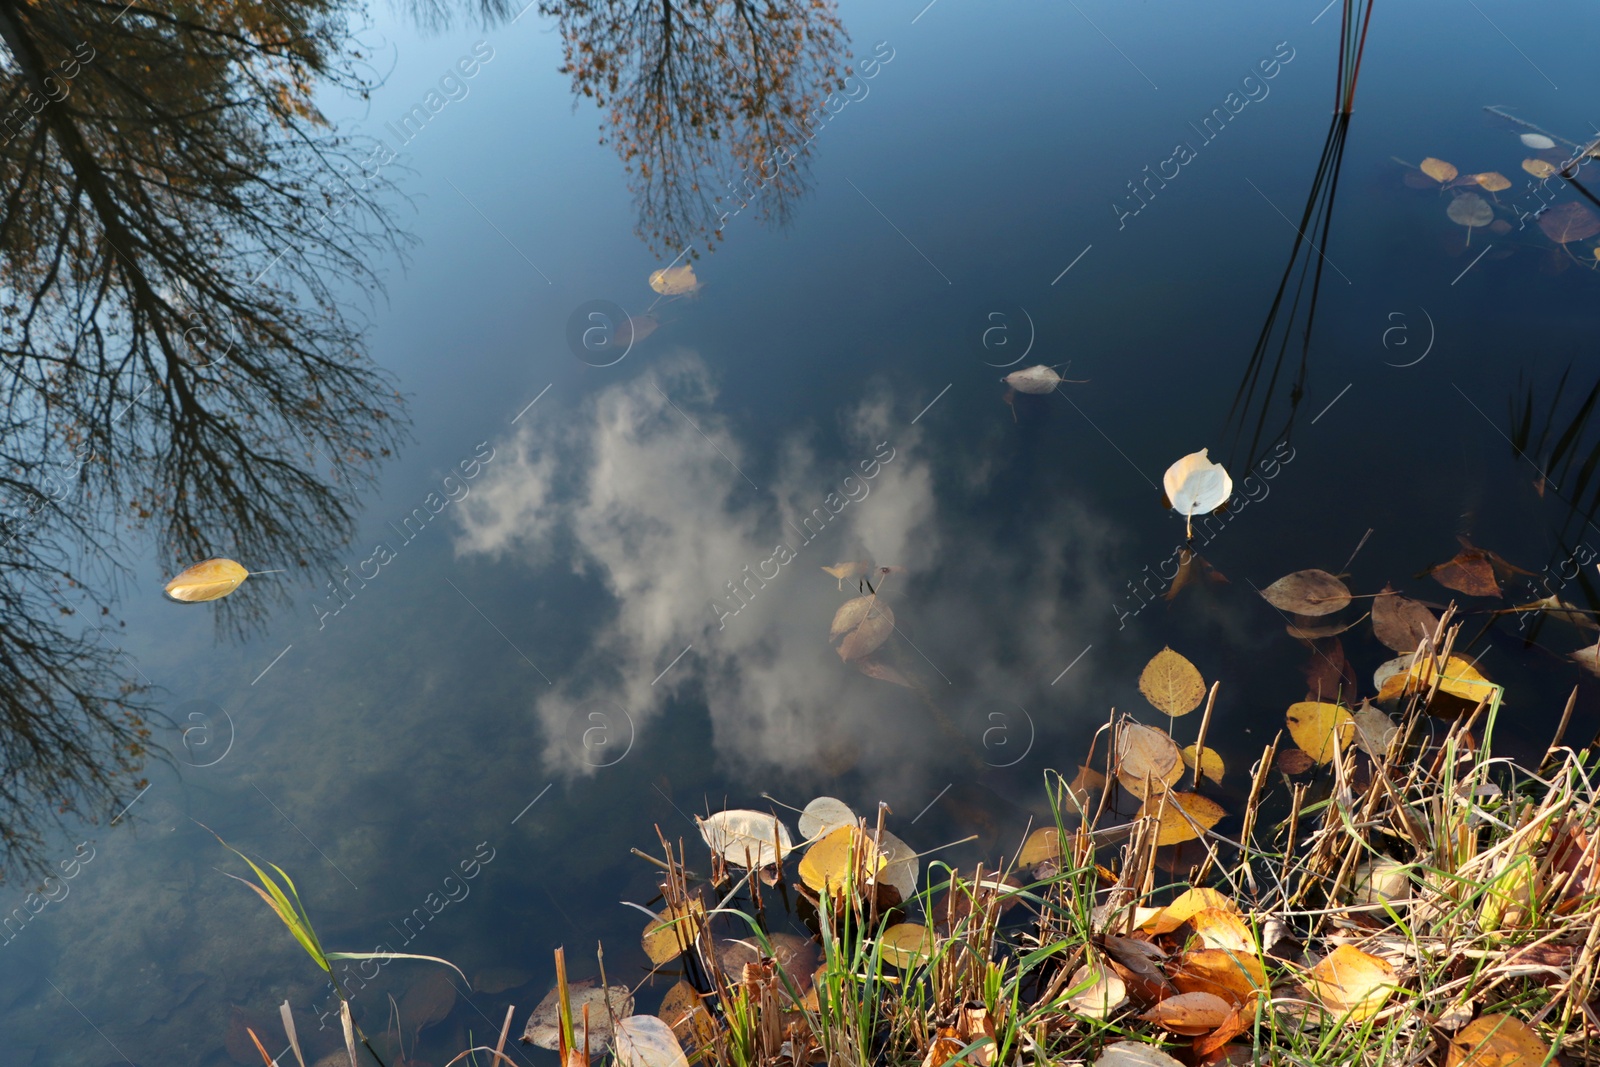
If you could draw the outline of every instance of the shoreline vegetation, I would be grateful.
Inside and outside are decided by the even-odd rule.
[[[1025,1067],[1029,1065],[1436,1064],[1442,1067],[1508,1067],[1597,1062],[1595,980],[1600,967],[1600,800],[1595,748],[1562,744],[1578,697],[1575,688],[1544,756],[1532,767],[1492,754],[1505,692],[1454,651],[1462,625],[1452,604],[1381,683],[1377,701],[1306,700],[1289,705],[1283,729],[1249,769],[1247,799],[1229,820],[1222,759],[1204,743],[1219,689],[1180,654],[1165,648],[1146,665],[1138,686],[1168,730],[1113,710],[1074,777],[1046,773],[1052,821],[1033,830],[997,863],[959,869],[899,839],[886,804],[864,818],[838,799],[819,796],[793,817],[780,811],[726,810],[697,821],[709,854],[658,833],[660,857],[632,850],[658,868],[658,891],[640,942],[654,968],[635,986],[608,982],[603,946],[597,950],[597,980],[568,981],[566,951],[555,950],[554,985],[528,1018],[521,1041],[558,1051],[563,1067],[614,1062],[621,1067],[798,1067],[815,1064],[897,1067]],[[347,1049],[324,1061],[403,1065],[410,1019],[396,1020],[394,1040],[365,1041],[360,1059],[346,1012]],[[493,1045],[472,1043],[449,1063],[506,1064],[514,1008]],[[328,966],[303,911],[274,908],[323,967]],[[1178,718],[1204,707],[1192,745],[1180,749]]]

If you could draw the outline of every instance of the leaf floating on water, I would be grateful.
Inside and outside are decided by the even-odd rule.
[[[898,892],[902,901],[909,901],[916,893],[918,876],[920,872],[920,859],[915,851],[902,840],[885,829],[880,838],[876,838],[876,831],[872,831],[870,839],[875,839],[885,861],[884,866],[876,875],[869,876],[869,881],[874,884],[891,886]]]
[[[1334,757],[1337,731],[1337,745],[1339,752],[1347,749],[1354,739],[1355,722],[1351,713],[1340,705],[1324,702],[1301,702],[1291,705],[1285,714],[1288,728],[1297,746],[1319,764],[1328,763]]]
[[[608,1047],[612,1038],[613,1018],[620,1020],[632,1014],[634,999],[625,987],[598,988],[591,979],[570,984],[568,988],[571,1016],[579,1030],[585,1005],[589,1008],[588,1038],[591,1055],[597,1055]],[[558,989],[552,988],[535,1008],[525,1028],[521,1041],[554,1051],[559,1048],[560,1034]]]
[[[407,1026],[415,1030],[426,1028],[444,1020],[456,1004],[457,992],[454,984],[444,971],[432,970],[420,977],[409,987],[399,1003],[399,1011]]]
[[[794,849],[787,827],[772,814],[748,809],[734,809],[716,813],[708,818],[698,820],[701,835],[708,846],[730,864],[745,868],[747,862],[757,868],[769,866]],[[778,849],[774,848],[775,833]]]
[[[1207,448],[1176,460],[1163,475],[1163,489],[1173,509],[1186,518],[1192,535],[1192,517],[1198,513],[1209,513],[1226,503],[1233,493],[1232,480],[1223,466],[1209,460]]]
[[[1427,607],[1419,602],[1394,593],[1391,587],[1387,585],[1374,602],[1372,617],[1374,632],[1379,641],[1394,651],[1404,653],[1414,652],[1422,641],[1431,640],[1437,628],[1437,619]]]
[[[1446,661],[1439,682],[1439,690],[1474,704],[1485,699],[1491,699],[1498,688],[1465,659],[1452,655]],[[1399,699],[1428,690],[1433,684],[1435,673],[1433,657],[1422,657],[1417,663],[1386,678],[1379,688],[1378,699],[1384,701]]]
[[[1283,611],[1306,616],[1322,616],[1342,609],[1350,603],[1351,595],[1348,588],[1340,579],[1320,569],[1307,569],[1284,576],[1261,591],[1261,595],[1271,604]]]
[[[1537,221],[1543,233],[1558,245],[1586,239],[1600,233],[1600,216],[1587,206],[1575,201],[1569,201],[1552,207],[1540,214]]]
[[[1370,1017],[1380,1009],[1397,981],[1396,972],[1388,962],[1359,950],[1350,945],[1341,945],[1312,969],[1307,976],[1307,987],[1326,1010],[1347,1018],[1351,1022],[1360,1022]]]
[[[1555,176],[1558,172],[1556,167],[1544,160],[1538,159],[1524,159],[1521,164],[1522,169],[1528,173],[1540,179],[1544,179]]]
[[[1510,188],[1512,183],[1502,174],[1490,171],[1473,175],[1474,181],[1483,188],[1492,193]]]
[[[1169,736],[1160,729],[1126,721],[1118,732],[1115,763],[1119,782],[1133,795],[1145,798],[1148,779],[1154,792],[1159,792],[1178,781],[1183,775],[1183,763],[1179,749]]]
[[[1432,157],[1424,158],[1419,166],[1420,170],[1436,181],[1442,183],[1449,182],[1457,177],[1458,171],[1455,166],[1445,161]]]
[[[617,1067],[688,1067],[688,1061],[674,1032],[665,1022],[653,1015],[633,1015],[617,1022],[615,1037]]]
[[[1185,766],[1193,769],[1198,761],[1202,777],[1220,785],[1226,768],[1219,753],[1210,748],[1198,749],[1193,744],[1184,748],[1181,753]]]
[[[916,688],[915,684],[894,667],[875,659],[864,659],[856,661],[857,669],[866,676],[903,687],[912,689]]]
[[[1038,365],[1016,371],[1004,377],[1002,381],[1018,392],[1032,394],[1045,394],[1053,392],[1060,384],[1067,380],[1063,378],[1052,368],[1044,365]]]
[[[1047,826],[1036,829],[1029,834],[1018,853],[1017,862],[1020,867],[1032,867],[1044,862],[1058,863],[1062,860],[1063,854],[1061,836],[1056,826]]]
[[[1285,625],[1285,630],[1290,636],[1304,640],[1313,641],[1342,634],[1366,619],[1367,615],[1363,614],[1359,617],[1345,622],[1334,621],[1317,624],[1313,619],[1304,617]]]
[[[684,264],[654,271],[648,276],[651,289],[662,295],[682,295],[695,292],[700,287],[691,264]]]
[[[191,603],[212,601],[230,595],[251,573],[233,560],[217,557],[200,562],[185,569],[167,583],[164,591],[169,598],[180,602]]]
[[[1358,747],[1374,759],[1380,759],[1385,756],[1394,737],[1398,732],[1398,727],[1389,715],[1368,703],[1364,703],[1362,708],[1353,713],[1353,721],[1355,725],[1355,741]]]
[[[1468,241],[1470,244],[1470,229],[1489,225],[1494,219],[1493,210],[1490,203],[1477,194],[1468,192],[1454,198],[1447,208],[1447,215],[1449,219],[1459,225],[1467,227],[1469,231]]]
[[[1234,902],[1219,891],[1208,887],[1197,887],[1186,890],[1166,906],[1140,924],[1139,929],[1154,935],[1169,933],[1177,929],[1194,916],[1204,910],[1237,910]]]
[[[1555,147],[1555,141],[1543,134],[1528,132],[1520,135],[1521,142],[1527,147],[1537,150],[1547,150]]]
[[[843,826],[830,831],[808,849],[799,865],[799,873],[803,883],[816,892],[837,894],[845,891],[851,884],[857,867],[864,868],[868,877],[880,872],[889,861],[856,826]]]
[[[641,940],[646,954],[653,964],[662,965],[676,958],[689,947],[695,944],[702,921],[700,913],[691,906],[677,905],[665,910],[644,929]]]
[[[879,938],[880,953],[883,960],[901,970],[908,970],[927,962],[933,955],[935,944],[933,932],[923,924],[906,922],[892,925]]]
[[[1199,838],[1205,830],[1211,829],[1226,813],[1223,808],[1208,798],[1192,793],[1169,792],[1147,798],[1138,810],[1137,817],[1157,816],[1159,820],[1156,841],[1157,847],[1181,843]]]
[[[836,577],[841,592],[845,580],[859,580],[871,572],[872,566],[871,561],[861,560],[862,561],[843,562],[821,568],[831,576]]]
[[[1450,1039],[1447,1052],[1446,1067],[1544,1067],[1551,1059],[1551,1048],[1525,1023],[1509,1015],[1491,1014],[1476,1018]]]
[[[1600,641],[1595,644],[1578,650],[1568,655],[1571,660],[1595,675],[1600,676]]]
[[[813,799],[805,807],[798,818],[798,828],[803,840],[813,840],[840,826],[849,826],[857,824],[857,815],[847,804],[835,798],[824,796]]]
[[[692,985],[681,979],[665,994],[656,1015],[671,1028],[681,1043],[696,1048],[703,1048],[717,1037],[718,1026]]]
[[[837,649],[839,656],[846,662],[859,659],[869,654],[884,642],[894,630],[894,616],[889,607],[874,594],[854,598],[839,607],[830,627],[830,640],[844,636]]]
[[[1172,717],[1185,715],[1197,708],[1205,696],[1206,690],[1202,676],[1192,663],[1180,654],[1166,646],[1149,661],[1141,673],[1138,686],[1146,699],[1158,710]]]

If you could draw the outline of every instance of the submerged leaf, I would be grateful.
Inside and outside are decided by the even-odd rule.
[[[597,1055],[610,1045],[614,1019],[620,1020],[632,1014],[634,1000],[626,987],[599,988],[590,980],[570,984],[568,988],[571,1017],[580,1030],[584,1007],[588,1006],[588,1041],[591,1054]],[[535,1008],[526,1026],[522,1040],[542,1048],[556,1050],[560,1042],[560,1019],[559,990],[553,987]]]
[[[1587,206],[1576,201],[1568,201],[1550,208],[1538,216],[1538,223],[1542,232],[1553,241],[1563,244],[1586,239],[1600,233],[1600,217]]]
[[[1394,651],[1404,653],[1413,653],[1424,640],[1431,640],[1437,628],[1437,619],[1427,607],[1419,602],[1394,593],[1391,587],[1387,585],[1374,602],[1372,617],[1374,632],[1379,641]]]
[[[1494,216],[1492,206],[1478,194],[1468,192],[1455,197],[1447,207],[1447,216],[1452,222],[1469,228],[1486,226],[1493,221]]]
[[[1512,183],[1502,174],[1491,171],[1473,175],[1474,181],[1479,185],[1491,193],[1501,191],[1510,188]]]
[[[865,657],[882,644],[894,630],[894,617],[892,611],[875,594],[853,598],[839,608],[830,627],[830,638],[843,637],[837,649],[841,659],[847,662]]]
[[[1313,568],[1294,572],[1279,579],[1261,591],[1261,595],[1271,604],[1283,611],[1306,616],[1321,616],[1338,611],[1350,603],[1351,595],[1348,588],[1340,579],[1325,571]]]
[[[1476,549],[1465,549],[1449,561],[1435,566],[1425,572],[1447,588],[1470,595],[1498,597],[1502,595],[1491,560],[1484,551]]]
[[[1155,655],[1144,668],[1139,679],[1139,688],[1152,706],[1170,716],[1181,716],[1193,711],[1205,697],[1206,689],[1201,675],[1191,662],[1168,647]]]
[[[1447,162],[1433,157],[1429,157],[1422,160],[1419,169],[1430,177],[1441,183],[1453,180],[1458,174],[1457,167]]]
[[[879,939],[879,946],[882,959],[901,970],[907,970],[927,962],[934,953],[935,941],[932,930],[921,923],[907,923],[894,924],[885,930]]]
[[[1538,159],[1524,159],[1521,164],[1522,169],[1528,173],[1538,178],[1544,179],[1555,176],[1558,172],[1556,167],[1544,160]]]
[[[167,583],[164,592],[170,599],[187,603],[212,601],[230,595],[251,573],[234,560],[218,557],[200,562],[185,569]]]

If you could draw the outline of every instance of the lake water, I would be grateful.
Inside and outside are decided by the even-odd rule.
[[[554,22],[532,10],[510,23],[426,33],[385,9],[367,35],[387,81],[365,104],[329,94],[340,121],[401,150],[399,221],[419,239],[406,266],[393,262],[366,341],[406,396],[413,438],[361,501],[360,531],[333,572],[252,578],[234,597],[276,580],[291,596],[248,641],[215,640],[209,607],[165,603],[154,547],[130,544],[121,647],[175,724],[162,737],[174,754],[121,814],[52,844],[78,863],[63,895],[11,931],[0,958],[0,1060],[7,1064],[227,1064],[234,1020],[271,1020],[287,998],[312,1057],[339,1046],[326,982],[259,900],[221,872],[248,873],[204,828],[290,872],[327,948],[440,954],[472,974],[513,967],[512,987],[463,999],[405,1048],[434,1067],[544,996],[558,944],[585,976],[602,942],[608,975],[637,983],[649,969],[637,941],[655,870],[628,852],[680,837],[703,865],[693,814],[835,795],[866,812],[887,801],[894,830],[919,850],[977,833],[948,860],[998,859],[1045,809],[1044,770],[1073,770],[1113,708],[1161,723],[1136,689],[1141,665],[1171,645],[1221,685],[1209,741],[1230,764],[1220,797],[1236,806],[1315,656],[1253,590],[1302,567],[1344,572],[1357,595],[1393,587],[1440,605],[1454,594],[1419,573],[1459,552],[1458,534],[1533,572],[1573,574],[1562,597],[1595,608],[1593,575],[1567,563],[1600,542],[1588,497],[1513,449],[1511,411],[1532,387],[1537,432],[1568,364],[1553,443],[1600,371],[1593,354],[1599,276],[1592,237],[1557,246],[1531,218],[1528,128],[1484,109],[1491,105],[1580,146],[1597,137],[1596,11],[1577,2],[1377,5],[1327,227],[1299,248],[1254,392],[1239,399],[1315,185],[1334,100],[1340,10],[1309,4],[912,3],[840,4],[841,63],[874,62],[820,127],[782,226],[729,198],[719,240],[659,250],[636,234],[637,203],[593,103],[574,104]],[[1541,752],[1572,686],[1581,687],[1568,738],[1584,741],[1600,726],[1596,681],[1564,658],[1594,636],[1554,620],[1527,634],[1481,612],[1545,596],[1514,576],[1502,601],[1474,598],[1462,639],[1506,695],[1514,751]],[[1228,466],[1243,501],[1197,534],[1201,554],[1225,578],[1160,597],[1184,523],[1161,503],[1163,470],[1201,447]],[[897,624],[876,660],[908,685],[863,674],[829,647],[829,620],[857,586],[820,568],[871,560]],[[1490,200],[1509,229],[1459,226],[1445,212],[1460,189],[1418,182],[1425,156],[1510,179]],[[430,965],[396,961],[355,994],[369,1033]],[[465,56],[477,71],[402,147],[389,131]],[[1362,623],[1342,637],[1364,695],[1387,651]],[[1048,395],[1007,395],[1001,376],[1040,363],[1075,381]],[[688,262],[699,291],[662,297],[649,275]],[[617,310],[658,326],[626,345]],[[8,913],[29,891],[21,881],[2,887]],[[554,1054],[519,1046],[520,1061],[554,1064]]]

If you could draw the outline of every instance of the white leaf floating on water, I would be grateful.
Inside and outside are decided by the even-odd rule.
[[[920,861],[914,850],[902,840],[886,830],[882,834],[880,847],[883,855],[888,861],[881,871],[871,880],[875,883],[889,885],[895,888],[903,901],[909,901],[916,895]],[[869,838],[876,838],[876,829],[867,831]]]
[[[1163,476],[1163,487],[1174,510],[1184,515],[1192,533],[1192,516],[1197,513],[1209,513],[1224,504],[1233,494],[1233,482],[1222,465],[1209,461],[1208,449],[1202,449],[1178,460],[1169,467]]]
[[[851,808],[836,798],[822,796],[814,799],[806,805],[798,819],[798,828],[802,838],[806,840],[818,839],[833,829],[856,823],[857,817]]]
[[[616,1026],[614,1042],[618,1067],[688,1067],[687,1059],[677,1038],[665,1022],[653,1015],[634,1015],[620,1021]]]
[[[649,277],[650,287],[660,295],[682,295],[694,292],[700,287],[691,264],[685,264],[653,271]]]
[[[1544,150],[1554,148],[1556,143],[1550,138],[1544,135],[1535,133],[1525,133],[1519,136],[1523,144],[1528,147],[1537,150]]]
[[[1018,392],[1032,394],[1045,394],[1053,392],[1065,379],[1059,376],[1054,369],[1044,365],[1038,365],[1008,374],[1002,381]]]
[[[751,864],[759,868],[774,864],[778,857],[773,840],[775,826],[781,855],[786,855],[794,848],[786,825],[769,813],[745,809],[734,809],[717,813],[699,822],[702,837],[710,848],[721,855],[726,862],[742,867]]]

